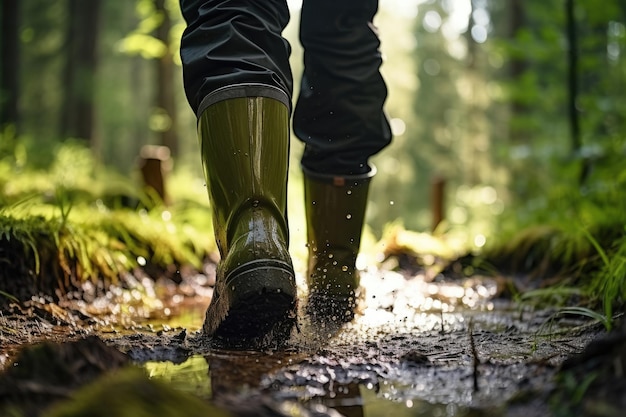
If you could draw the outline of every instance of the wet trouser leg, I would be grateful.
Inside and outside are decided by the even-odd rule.
[[[198,116],[213,102],[232,96],[238,97],[255,95],[279,99],[290,106],[293,82],[289,63],[290,45],[281,35],[289,20],[289,12],[286,0],[180,0],[181,9],[187,25],[181,40],[181,54],[185,92],[192,108]],[[242,85],[247,86],[252,84],[251,89],[235,88]]]
[[[360,175],[369,172],[368,159],[387,145],[391,138],[390,128],[383,111],[387,90],[379,70],[382,60],[379,50],[379,40],[371,22],[378,8],[378,0],[304,0],[301,16],[300,39],[304,49],[304,73],[293,119],[294,131],[297,137],[306,144],[301,164],[310,171],[326,174]]]

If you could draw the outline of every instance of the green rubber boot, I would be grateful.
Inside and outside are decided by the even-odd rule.
[[[206,314],[203,330],[205,334],[232,344],[245,343],[277,334],[287,335],[295,323],[296,299],[295,277],[288,249],[289,236],[286,215],[286,192],[289,145],[289,113],[287,107],[278,100],[261,97],[232,98],[212,104],[201,115],[198,125],[203,164],[213,216],[214,231],[221,258],[218,268],[214,295]]]
[[[375,172],[374,168],[368,174],[348,176],[337,176],[314,173],[304,168],[304,181],[307,224],[307,242],[309,250],[309,258],[307,280],[309,291],[309,298],[306,311],[311,316],[340,323],[353,320],[359,290],[359,276],[355,264],[359,249],[367,202],[369,183]]]

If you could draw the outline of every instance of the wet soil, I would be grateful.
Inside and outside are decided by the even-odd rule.
[[[108,313],[94,310],[94,303],[60,305],[41,298],[8,308],[0,318],[0,362],[4,368],[0,378],[0,415],[23,416],[137,415],[136,410],[152,410],[150,415],[397,416],[527,416],[568,415],[621,416],[626,409],[624,368],[626,363],[626,326],[621,324],[611,334],[586,317],[558,315],[555,309],[530,309],[503,297],[503,280],[477,276],[458,280],[370,269],[361,275],[366,294],[356,319],[344,326],[310,321],[303,313],[288,343],[277,350],[269,344],[259,351],[236,351],[217,349],[199,333],[204,311],[210,299],[212,280],[204,274],[178,284],[152,288],[162,299],[160,308],[150,309],[138,303],[132,309],[108,306]],[[106,414],[100,414],[105,397],[107,401]],[[155,392],[146,399],[143,393]]]

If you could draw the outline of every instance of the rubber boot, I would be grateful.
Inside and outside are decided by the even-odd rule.
[[[295,275],[288,249],[289,236],[286,215],[286,191],[289,145],[289,112],[284,104],[274,99],[261,97],[230,98],[213,104],[204,111],[199,120],[199,132],[203,164],[213,216],[214,231],[221,259],[218,265],[217,280],[213,298],[207,311],[203,329],[205,334],[231,343],[252,342],[257,338],[266,338],[274,332],[288,334],[295,323],[296,297]]]
[[[307,242],[309,250],[309,258],[307,280],[309,291],[309,298],[306,311],[311,316],[340,323],[352,320],[359,292],[359,276],[355,265],[359,249],[367,202],[369,183],[375,172],[374,168],[367,174],[351,176],[337,176],[314,173],[303,168],[304,172],[305,200],[307,223]]]

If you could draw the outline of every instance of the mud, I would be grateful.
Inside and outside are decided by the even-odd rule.
[[[93,334],[114,352],[123,352],[130,363],[142,369],[150,382],[164,384],[167,388],[189,396],[229,415],[402,416],[509,416],[558,415],[561,411],[587,405],[583,391],[575,404],[564,377],[578,382],[593,369],[596,383],[606,377],[613,387],[623,386],[623,364],[615,365],[615,358],[622,359],[626,339],[619,335],[602,345],[605,331],[597,324],[584,317],[560,316],[552,309],[535,310],[520,307],[510,300],[498,297],[502,292],[502,281],[486,277],[451,280],[440,277],[430,278],[422,274],[408,276],[389,271],[365,271],[361,279],[367,293],[355,321],[343,326],[312,322],[303,314],[287,345],[276,351],[269,345],[262,351],[232,351],[215,349],[198,331],[208,298],[195,298],[190,322],[179,324],[170,319],[167,325],[151,323],[145,318],[123,324],[86,317],[77,310],[66,312],[65,316],[45,303],[32,303],[29,307],[0,318],[3,354],[0,358],[7,369],[16,366],[13,361],[19,348],[31,342],[54,341],[64,345]],[[601,405],[582,415],[620,415],[623,410],[616,389],[591,383],[588,391],[598,395]],[[34,415],[44,415],[50,404],[43,402]],[[6,388],[8,371],[2,377]],[[45,391],[46,382],[39,382],[41,389]],[[95,357],[111,357],[96,352]]]

